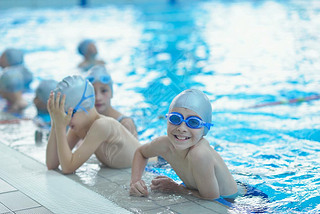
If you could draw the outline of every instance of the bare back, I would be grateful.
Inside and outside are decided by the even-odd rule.
[[[97,130],[90,129],[88,132],[92,131],[98,134],[105,136],[105,138],[98,148],[96,149],[95,154],[98,159],[104,164],[109,167],[116,168],[126,168],[131,167],[132,162],[135,150],[141,145],[136,138],[123,126],[119,122],[114,119],[110,117],[106,117],[102,116],[103,120],[99,122],[101,127],[101,133],[97,132]]]

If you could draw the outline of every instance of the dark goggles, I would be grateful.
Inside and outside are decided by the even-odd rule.
[[[210,127],[214,125],[212,124],[204,122],[201,118],[200,118],[196,116],[191,116],[187,118],[186,117],[185,121],[183,115],[177,112],[172,112],[168,114],[167,113],[166,117],[169,121],[171,124],[175,125],[179,125],[183,122],[185,122],[188,127],[193,129],[197,129],[203,127],[207,127],[209,131],[210,129]]]

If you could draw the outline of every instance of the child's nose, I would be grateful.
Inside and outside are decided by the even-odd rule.
[[[180,125],[179,124],[177,129],[181,132],[186,132],[187,130],[187,126],[185,122],[182,122]]]

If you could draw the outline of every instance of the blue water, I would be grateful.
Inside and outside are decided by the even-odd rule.
[[[214,129],[208,133],[207,138],[224,159],[236,180],[249,184],[261,190],[269,195],[268,211],[276,213],[320,212],[320,175],[319,171],[320,155],[320,99],[288,105],[283,104],[258,108],[249,108],[254,105],[320,94],[320,1],[298,1],[191,1],[185,4],[179,1],[175,4],[155,1],[136,4],[116,4],[90,8],[32,9],[7,10],[0,13],[0,51],[9,46],[20,48],[26,51],[26,65],[34,74],[36,78],[32,85],[33,90],[41,78],[53,78],[60,80],[67,75],[81,73],[75,68],[82,58],[76,52],[77,42],[84,38],[96,39],[100,57],[105,60],[115,83],[115,95],[112,102],[119,110],[133,117],[137,125],[141,142],[145,143],[160,135],[166,134],[166,123],[163,117],[172,98],[182,90],[193,87],[205,91],[213,105],[213,113]],[[239,198],[237,203],[259,206],[261,201]],[[17,146],[23,139],[13,138],[11,146]],[[27,113],[30,118],[36,113],[31,105]]]

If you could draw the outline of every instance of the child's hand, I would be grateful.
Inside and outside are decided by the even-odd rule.
[[[156,190],[164,192],[179,192],[179,187],[181,186],[172,179],[166,176],[158,176],[152,180],[151,184],[151,188],[152,190]]]
[[[146,186],[144,181],[143,180],[139,180],[139,181],[130,184],[130,195],[133,196],[140,196],[140,197],[144,196],[148,196],[148,193],[147,186]]]
[[[65,113],[64,108],[65,100],[66,96],[64,94],[61,100],[60,99],[61,94],[59,91],[56,97],[55,99],[53,91],[51,91],[50,96],[48,100],[47,105],[48,111],[52,120],[54,124],[57,124],[67,126],[69,123],[71,119],[72,109],[70,109],[68,110],[68,114]]]

